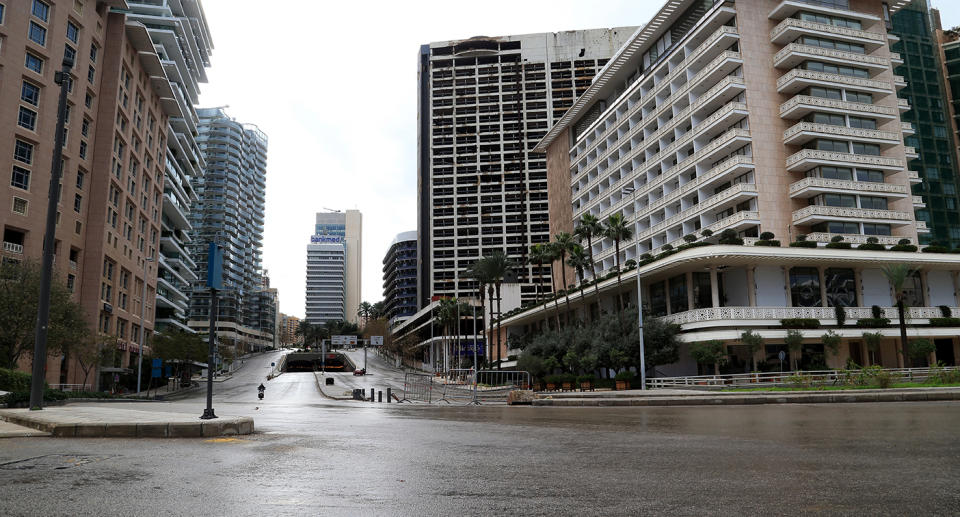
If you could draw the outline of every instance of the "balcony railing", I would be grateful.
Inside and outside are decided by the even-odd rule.
[[[857,87],[887,92],[891,91],[890,83],[883,81],[875,80],[809,70],[797,69],[793,69],[781,76],[777,81],[777,87],[779,91],[787,86],[791,81],[798,80],[803,80],[807,82],[826,83],[837,85]]]
[[[887,68],[891,65],[889,59],[882,57],[824,48],[820,47],[795,43],[792,43],[787,45],[775,54],[774,59],[775,66],[780,66],[794,54],[801,54],[805,56],[813,56],[830,60],[864,66],[871,66],[877,68]],[[798,56],[802,59],[804,56]]]
[[[873,182],[860,182],[827,178],[807,177],[791,184],[789,190],[791,195],[795,194],[807,189],[832,189],[852,191],[858,191],[874,193],[883,193],[900,195],[904,196],[908,195],[908,188],[903,185]]]
[[[902,169],[906,166],[904,162],[895,158],[890,158],[881,156],[865,155],[808,149],[804,149],[787,157],[786,164],[788,170],[804,161],[840,163],[869,166],[873,167],[891,169]],[[813,163],[810,168],[818,164]]]
[[[808,105],[815,108],[825,108],[829,110],[848,112],[856,112],[893,117],[896,115],[895,109],[887,106],[844,101],[804,95],[796,95],[780,106],[780,112],[781,116],[801,105]]]
[[[887,236],[855,234],[839,234],[819,232],[807,234],[806,240],[823,243],[831,242],[832,238],[838,235],[843,236],[843,241],[855,245],[868,243],[869,238],[876,238],[878,244],[889,245],[896,245],[905,237],[899,236]]]
[[[23,254],[23,245],[5,241],[3,241],[3,251],[16,254]]]
[[[722,320],[729,320],[733,323],[743,324],[744,320],[761,320],[778,321],[782,319],[802,318],[835,321],[835,307],[714,307],[691,310],[663,317],[668,321],[679,325]],[[938,318],[943,316],[940,307],[908,307],[906,311],[906,320]],[[872,307],[844,307],[847,321],[872,318]],[[883,317],[897,322],[898,316],[896,306],[882,308]],[[960,313],[960,307],[953,307],[950,312],[954,314]]]
[[[890,210],[885,210],[854,208],[838,207],[819,205],[811,205],[795,211],[793,213],[792,219],[795,224],[800,224],[805,220],[812,217],[816,217],[824,219],[841,218],[863,219],[897,221],[912,221],[913,217],[909,213]]]
[[[814,31],[827,33],[838,36],[842,36],[848,39],[864,40],[880,45],[886,45],[886,38],[883,34],[827,24],[820,23],[794,18],[787,18],[777,25],[770,33],[770,40],[776,40],[783,34],[791,29],[802,29],[806,31]]]
[[[864,129],[802,121],[784,131],[783,135],[784,143],[793,144],[802,140],[803,133],[809,133],[808,140],[824,135],[831,137],[847,138],[860,141],[877,142],[889,144],[895,144],[900,142],[900,135],[887,131]]]

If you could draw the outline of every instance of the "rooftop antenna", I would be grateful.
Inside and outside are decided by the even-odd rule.
[[[323,206],[323,210],[326,210],[327,212],[340,213],[341,211],[342,210],[337,210],[324,207]]]

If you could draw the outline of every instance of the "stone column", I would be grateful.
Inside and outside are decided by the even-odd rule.
[[[664,279],[665,289],[666,311],[667,315],[671,315],[672,313],[671,301],[670,284],[670,278]]]
[[[716,308],[720,307],[719,289],[718,282],[718,275],[717,270],[715,266],[710,266],[709,272],[710,278],[711,289],[712,303],[712,307]]]
[[[753,264],[746,267],[746,278],[748,293],[748,305],[751,307],[756,307],[756,293],[755,272]]]
[[[822,307],[828,307],[827,294],[825,279],[825,269],[822,265],[817,268],[818,272]]]
[[[693,310],[695,306],[694,300],[693,283],[693,271],[688,271],[685,275],[685,281],[687,297],[688,310]]]
[[[960,280],[958,280],[959,276],[957,271],[951,271],[951,276],[954,288],[955,306],[960,306],[960,289]]]

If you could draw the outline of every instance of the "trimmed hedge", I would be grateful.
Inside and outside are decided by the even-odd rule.
[[[31,388],[31,374],[15,370],[0,368],[0,390],[11,392],[24,391],[29,392]]]
[[[783,328],[806,329],[815,329],[820,327],[821,325],[820,321],[814,318],[790,318],[786,319],[781,319],[780,323]]]
[[[916,245],[908,244],[899,244],[891,247],[888,251],[916,252],[918,248]]]
[[[925,253],[950,253],[950,248],[944,246],[934,245],[930,245],[920,250]]]
[[[858,320],[856,326],[866,328],[885,328],[890,326],[890,318],[863,318]]]
[[[817,248],[817,242],[813,241],[797,241],[789,243],[789,247],[813,248]]]
[[[833,249],[851,249],[851,243],[847,242],[830,242],[825,245],[826,248]]]
[[[942,317],[938,318],[930,318],[930,325],[937,327],[956,327],[960,326],[960,318],[952,317]]]
[[[887,249],[884,245],[875,243],[865,243],[857,246],[857,250],[881,251],[885,251]]]
[[[754,246],[762,246],[777,247],[781,247],[781,242],[778,240],[765,240],[761,239],[754,242]]]

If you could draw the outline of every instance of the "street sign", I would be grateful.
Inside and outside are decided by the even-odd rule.
[[[370,345],[373,346],[382,346],[383,344],[383,336],[370,336]]]
[[[207,274],[206,287],[219,290],[223,289],[222,274],[223,250],[215,243],[210,241],[208,251]]]
[[[780,361],[784,361],[786,356],[784,351],[780,350],[778,356]]]
[[[331,337],[331,345],[357,345],[357,337],[354,335],[335,335]]]

